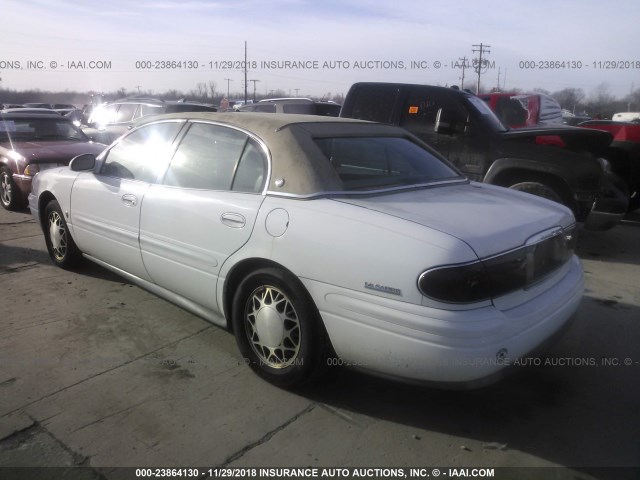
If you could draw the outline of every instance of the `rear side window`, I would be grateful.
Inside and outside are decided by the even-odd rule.
[[[129,134],[109,150],[101,171],[103,175],[152,183],[156,181],[158,177],[165,169],[170,157],[170,147],[182,125],[176,122],[166,122],[143,126]]]
[[[152,105],[142,104],[140,105],[139,116],[142,117],[151,115],[155,115],[163,113],[163,107],[159,105]]]
[[[337,104],[327,103],[316,103],[315,106],[316,111],[315,112],[316,115],[325,116],[331,116],[338,117],[340,113],[341,106]]]
[[[256,112],[275,113],[276,113],[276,106],[273,104],[259,104],[254,106],[251,110]]]
[[[285,103],[282,105],[283,109],[283,113],[300,114],[313,114],[313,104],[309,103],[291,103],[289,104]]]
[[[390,124],[392,122],[394,110],[400,94],[400,90],[396,87],[391,88],[383,86],[364,86],[357,89],[353,100],[351,112],[346,114],[351,118],[360,119]]]
[[[250,139],[245,148],[237,168],[235,174],[232,186],[232,190],[236,191],[252,193],[259,193],[262,191],[265,181],[266,163],[266,159],[258,143],[254,140]]]
[[[395,137],[349,137],[345,138],[320,138],[315,141],[335,170],[342,183],[345,190],[357,190],[382,188],[392,186],[408,186],[435,182],[460,177],[459,173],[427,150],[405,138]]]
[[[187,188],[218,190],[230,190],[237,163],[243,152],[248,138],[246,134],[226,127],[215,125],[195,123],[191,127],[180,144],[172,160],[164,180],[165,185]]]

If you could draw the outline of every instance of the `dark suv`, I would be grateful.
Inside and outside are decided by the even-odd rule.
[[[303,114],[338,117],[340,113],[341,106],[333,101],[316,101],[306,98],[278,98],[276,99],[267,99],[251,104],[247,104],[237,109],[241,112],[254,112],[277,113]]]
[[[114,102],[99,105],[93,109],[86,128],[82,131],[93,140],[108,145],[132,127],[134,121],[145,116],[168,113],[191,112],[213,112],[218,111],[215,107],[200,103],[181,100],[177,101],[167,101],[150,98],[133,97],[121,99]]]

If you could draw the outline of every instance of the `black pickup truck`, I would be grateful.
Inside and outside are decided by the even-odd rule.
[[[607,162],[597,158],[592,153],[611,143],[611,135],[606,132],[569,127],[540,127],[512,130],[504,125],[482,99],[468,92],[442,87],[393,83],[356,83],[350,88],[339,116],[373,121],[401,126],[435,148],[470,179],[532,193],[566,205],[587,228],[601,230],[612,228],[623,218],[628,206],[628,195],[616,187],[615,180],[607,170]],[[558,136],[564,141],[565,148],[538,143],[537,137]]]

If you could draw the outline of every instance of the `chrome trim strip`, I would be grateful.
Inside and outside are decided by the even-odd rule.
[[[429,187],[435,187],[444,185],[459,184],[465,184],[471,182],[466,178],[458,178],[451,180],[446,180],[429,183],[423,183],[411,185],[406,185],[373,190],[359,191],[348,190],[334,191],[323,191],[305,195],[301,194],[286,193],[267,190],[266,194],[271,196],[305,200],[335,196],[366,196],[410,190]]]

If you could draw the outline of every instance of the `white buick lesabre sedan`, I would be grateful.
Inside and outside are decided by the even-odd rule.
[[[315,378],[329,362],[352,365],[373,373],[418,382],[434,382],[450,386],[483,384],[500,376],[509,360],[524,356],[561,332],[575,312],[583,293],[583,271],[574,253],[576,227],[571,212],[559,204],[519,192],[469,181],[430,147],[400,128],[348,119],[287,115],[193,113],[147,118],[98,156],[77,156],[69,166],[45,171],[35,177],[29,203],[33,215],[42,226],[49,254],[55,263],[65,269],[84,257],[218,325],[234,331],[240,351],[254,371],[274,384],[291,388]]]

